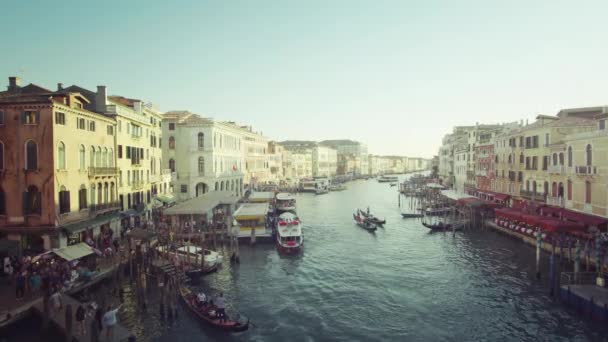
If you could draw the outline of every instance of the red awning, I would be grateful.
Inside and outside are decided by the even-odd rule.
[[[562,217],[567,220],[582,223],[586,225],[591,225],[599,227],[608,224],[608,219],[593,215],[577,212],[570,210],[564,209],[562,212]]]
[[[540,226],[541,222],[547,218],[545,218],[543,217],[538,215],[524,214],[522,216],[523,221],[527,223],[528,224],[535,226]]]
[[[518,220],[518,221],[522,220],[522,213],[519,211],[514,210],[506,208],[502,208],[504,209],[495,209],[495,216],[497,217],[501,217],[512,220]]]
[[[544,216],[552,216],[557,217],[561,216],[562,212],[563,212],[563,208],[550,206],[545,206],[540,208],[541,214]]]
[[[545,219],[540,222],[540,226],[543,230],[551,232],[571,232],[578,231],[583,232],[585,231],[585,227],[583,224],[574,222],[564,221],[552,219]]]

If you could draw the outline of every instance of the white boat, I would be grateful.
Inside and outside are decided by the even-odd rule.
[[[223,261],[223,256],[220,254],[214,251],[196,246],[183,246],[176,249],[178,250],[169,253],[171,256],[175,254],[178,256],[180,262],[186,264],[197,266],[201,266],[201,257],[204,261],[204,267],[210,269],[220,266]],[[160,246],[156,248],[158,251],[162,251]]]
[[[307,180],[305,181],[301,181],[300,184],[300,191],[305,192],[315,192],[317,187],[317,182],[314,180]]]
[[[278,250],[286,253],[298,253],[303,247],[303,236],[301,228],[301,221],[293,212],[285,212],[278,217],[276,240]]]
[[[295,197],[291,194],[287,193],[280,193],[276,195],[276,201],[275,208],[279,211],[283,212],[288,211],[296,211],[296,201]]]
[[[383,175],[378,178],[378,182],[382,183],[393,182],[398,182],[398,176],[389,176]]]

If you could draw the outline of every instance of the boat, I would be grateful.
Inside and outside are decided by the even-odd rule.
[[[345,185],[341,184],[336,184],[334,185],[330,185],[329,190],[332,191],[342,191],[347,189],[347,187]]]
[[[276,244],[280,252],[289,253],[297,253],[301,251],[303,247],[303,236],[301,228],[301,220],[297,217],[295,213],[290,212],[286,212],[279,215],[277,225]]]
[[[315,190],[315,194],[317,195],[326,194],[329,192],[328,188],[318,188]]]
[[[316,192],[317,184],[318,183],[314,180],[304,180],[300,182],[300,186],[299,187],[301,192]]]
[[[456,225],[450,223],[444,224],[443,222],[439,222],[434,224],[430,224],[422,221],[422,225],[432,230],[433,231],[444,231],[459,230],[461,229],[461,225],[456,224]]]
[[[189,246],[184,246],[180,247],[175,250],[166,252],[171,256],[176,254],[180,262],[190,266],[194,266],[194,269],[200,268],[202,273],[208,273],[217,269],[223,261],[223,256],[220,254],[214,251],[191,245]],[[156,251],[163,252],[162,248],[158,246]]]
[[[376,217],[372,214],[367,212],[360,209],[358,209],[359,215],[360,215],[365,218],[365,220],[369,221],[377,225],[382,225],[386,223],[386,221],[385,219],[381,219]]]
[[[424,216],[423,214],[419,213],[404,213],[402,212],[401,214],[403,218],[419,218]]]
[[[390,183],[390,187],[394,187],[397,186],[397,183]]]
[[[280,193],[276,195],[276,198],[275,209],[279,212],[293,211],[294,213],[296,210],[296,201],[295,197],[291,194],[287,193]]]
[[[188,308],[190,312],[196,316],[200,320],[217,329],[229,332],[239,332],[246,331],[249,326],[249,319],[243,318],[237,313],[233,319],[226,312],[225,321],[221,322],[216,315],[216,307],[208,303],[203,304],[199,304],[197,295],[188,288],[183,285],[180,289],[180,295],[184,303]]]
[[[378,178],[378,182],[382,183],[397,182],[398,182],[398,177],[396,176],[389,176],[383,175]]]
[[[371,222],[358,214],[353,214],[353,217],[357,225],[362,228],[368,231],[373,232],[377,230],[377,225]]]

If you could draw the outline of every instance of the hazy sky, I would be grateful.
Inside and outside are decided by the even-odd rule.
[[[99,84],[107,85],[110,93],[143,99],[158,104],[162,110],[186,109],[222,120],[231,120],[250,124],[274,140],[350,138],[366,142],[371,153],[430,157],[436,153],[442,136],[454,125],[502,122],[535,117],[537,113],[555,114],[560,108],[608,104],[608,1],[379,1],[334,0],[268,1],[107,1],[98,1],[0,1],[1,86],[5,87],[9,75],[21,76],[26,84],[32,82],[55,89],[56,83],[77,84],[93,89]]]

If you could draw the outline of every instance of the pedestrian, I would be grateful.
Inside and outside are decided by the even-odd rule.
[[[19,272],[17,275],[16,280],[16,298],[19,302],[24,296],[26,278],[23,272]]]
[[[106,337],[108,341],[111,341],[113,337],[113,329],[117,322],[117,318],[116,315],[122,304],[115,309],[111,309],[113,308],[109,305],[107,306],[107,310],[105,314],[104,313],[103,318],[102,320],[104,328],[106,328]]]
[[[84,335],[82,336],[86,335],[86,313],[84,308],[81,303],[77,308],[76,312],[75,317],[79,331],[79,334]]]
[[[52,306],[56,313],[60,312],[62,310],[63,306],[63,302],[60,291],[57,288],[56,291],[51,295],[50,299]]]

